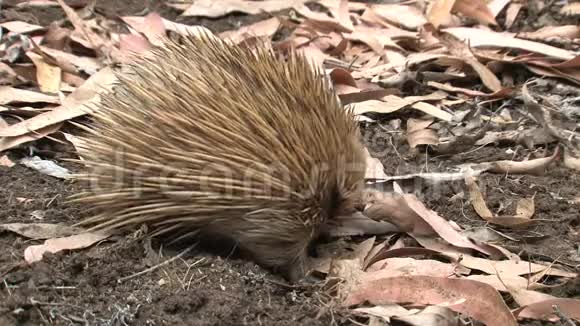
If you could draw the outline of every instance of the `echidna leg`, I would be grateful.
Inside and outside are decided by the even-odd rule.
[[[278,251],[283,255],[270,260],[276,263],[271,264],[274,271],[279,273],[285,277],[289,282],[294,283],[299,281],[309,274],[311,265],[311,260],[308,255],[308,247],[302,248],[298,250],[293,246],[279,246]]]
[[[310,243],[310,233],[305,234],[297,240],[281,239],[279,232],[277,238],[273,233],[263,237],[244,237],[239,240],[240,248],[250,254],[256,262],[264,267],[271,269],[274,273],[282,274],[289,282],[295,283],[308,274],[311,260],[308,255]],[[295,231],[292,233],[287,233],[297,237],[298,233]]]

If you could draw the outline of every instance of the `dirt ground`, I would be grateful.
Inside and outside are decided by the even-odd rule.
[[[160,263],[142,240],[130,238],[98,245],[88,250],[45,257],[42,262],[28,267],[16,267],[27,244],[18,237],[4,234],[0,239],[0,265],[6,274],[7,289],[0,296],[0,325],[24,325],[44,323],[63,325],[74,323],[121,325],[133,319],[133,325],[237,325],[243,323],[328,325],[328,318],[317,320],[317,299],[283,288],[269,281],[273,276],[253,264],[237,259],[223,259],[200,253],[175,262],[157,271],[118,284],[117,280]],[[74,186],[18,166],[12,170],[0,170],[0,181],[3,185],[0,202],[3,209],[0,218],[1,223],[18,221],[27,222],[37,221],[30,213],[43,210],[46,222],[69,224],[82,217],[82,209],[63,204],[64,197],[74,192]],[[17,198],[31,198],[31,202],[23,205]],[[15,265],[14,271],[6,270]]]
[[[217,256],[198,250],[157,270],[121,282],[117,280],[147,269],[165,259],[157,255],[155,250],[137,234],[126,238],[103,242],[88,249],[46,256],[42,262],[29,266],[22,264],[24,248],[30,243],[11,233],[1,233],[0,238],[0,286],[0,325],[36,325],[43,324],[128,325],[352,325],[354,320],[344,312],[329,307],[327,297],[312,289],[294,289],[279,284],[283,280],[252,263],[232,256]],[[507,235],[514,232],[526,234],[525,241],[505,241],[501,245],[531,260],[556,261],[571,266],[580,264],[579,205],[572,205],[566,201],[579,195],[580,176],[555,165],[543,176],[484,175],[481,179],[487,203],[493,212],[502,207],[513,214],[517,199],[535,196],[537,223],[522,230],[500,230]],[[85,217],[83,208],[65,203],[66,197],[78,190],[76,185],[40,173],[22,166],[10,168],[0,167],[0,223],[33,222],[72,224]],[[203,24],[216,32],[232,29],[265,17],[233,15],[218,20],[194,19],[178,20],[177,12],[162,5],[160,1],[107,1],[97,1],[97,11],[111,15],[142,15],[146,9],[158,12],[168,19],[190,24]],[[475,213],[466,196],[457,200],[450,200],[453,196],[467,191],[461,182],[433,189],[424,189],[422,200],[440,215],[453,220],[465,228],[485,226],[485,222]],[[376,125],[369,125],[365,132],[372,154],[381,159],[389,175],[425,170],[424,156],[403,162],[399,156],[404,149],[393,150],[391,137]],[[522,159],[531,152],[519,147],[516,155],[506,152],[507,147],[489,146],[466,154],[429,159],[427,166],[436,171],[460,163],[488,161],[502,159]],[[60,8],[49,8],[35,13],[12,11],[2,13],[2,19],[16,18],[43,25],[64,17]],[[580,280],[549,292],[558,296],[580,298]],[[548,325],[530,321],[527,325]],[[63,153],[47,153],[57,158]]]

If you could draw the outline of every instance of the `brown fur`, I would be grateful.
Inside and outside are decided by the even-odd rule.
[[[363,180],[365,163],[356,123],[348,110],[342,108],[320,73],[313,70],[305,58],[292,52],[287,60],[275,56],[264,46],[248,49],[205,37],[187,37],[183,44],[168,40],[164,48],[156,48],[150,56],[131,65],[128,73],[119,75],[119,83],[114,92],[106,95],[94,114],[95,122],[80,151],[89,172],[79,177],[90,182],[90,188],[74,197],[74,201],[84,203],[96,214],[80,225],[94,225],[93,229],[126,230],[144,223],[161,233],[203,230],[230,237],[264,266],[274,268],[293,280],[301,278],[306,270],[307,246],[317,234],[320,225],[356,200]]]

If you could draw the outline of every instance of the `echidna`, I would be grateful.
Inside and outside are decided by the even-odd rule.
[[[200,231],[232,239],[258,263],[280,273],[293,282],[305,276],[309,244],[316,238],[323,223],[337,214],[352,209],[363,183],[365,160],[356,122],[349,109],[344,109],[321,72],[313,68],[307,59],[293,50],[285,57],[277,55],[263,43],[250,47],[224,42],[211,35],[187,36],[179,41],[166,40],[164,46],[153,49],[150,54],[129,65],[128,72],[118,75],[118,83],[113,92],[104,96],[93,114],[94,122],[79,151],[88,172],[78,177],[89,181],[87,189],[73,197],[73,201],[85,204],[94,215],[80,224],[92,226],[91,230],[125,230],[145,224],[157,234],[177,234]]]

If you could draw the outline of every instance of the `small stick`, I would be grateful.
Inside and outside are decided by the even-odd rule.
[[[190,251],[196,246],[192,245],[184,250],[180,253],[174,257],[171,258],[161,263],[156,265],[137,273],[121,278],[120,277],[117,281],[119,284],[130,279],[140,276],[155,270],[160,267],[164,266],[180,258]]]
[[[12,294],[10,290],[9,286],[6,280],[5,278],[3,281],[6,289],[10,297]]]
[[[557,305],[552,305],[552,308],[555,314],[563,321],[565,325],[574,326],[576,325],[570,318],[562,313]]]

